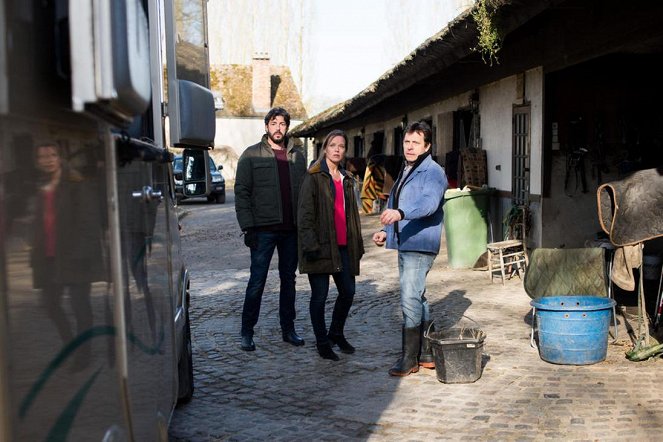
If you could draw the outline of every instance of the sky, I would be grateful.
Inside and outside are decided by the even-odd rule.
[[[428,38],[443,29],[448,21],[473,4],[475,0],[277,0],[269,1],[247,0],[208,0],[210,59],[211,64],[249,64],[254,52],[269,52],[273,64],[289,66],[308,112],[312,116],[337,103],[353,97],[394,66]]]
[[[311,55],[315,61],[315,69],[311,71],[308,87],[304,82],[304,92],[315,97],[313,108],[326,107],[356,95],[399,62],[428,38],[443,29],[447,22],[461,11],[464,5],[471,5],[473,1],[437,0],[339,0],[317,2],[312,12],[313,25],[310,37],[312,48]]]

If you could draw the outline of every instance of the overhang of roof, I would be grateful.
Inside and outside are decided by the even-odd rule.
[[[383,101],[409,88],[430,76],[442,72],[464,58],[475,53],[478,31],[471,12],[477,7],[476,5],[452,21],[442,30],[425,41],[404,59],[357,95],[322,112],[290,130],[290,135],[300,137],[311,136],[320,130],[348,120],[359,115]],[[504,37],[545,10],[561,2],[563,0],[494,0],[490,3],[495,7],[495,19],[499,24]]]

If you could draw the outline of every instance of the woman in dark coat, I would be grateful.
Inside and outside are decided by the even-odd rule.
[[[93,184],[77,172],[67,167],[57,144],[49,141],[37,145],[35,150],[36,167],[39,174],[39,187],[35,206],[32,247],[30,255],[34,289],[40,289],[44,308],[53,321],[65,345],[92,326],[93,322],[90,294],[92,281],[107,281],[107,267],[102,250],[104,217]],[[76,330],[72,329],[62,304],[65,293],[69,295],[77,325]]]
[[[353,354],[356,349],[344,338],[344,326],[355,295],[355,276],[359,274],[360,260],[364,252],[357,202],[354,190],[354,179],[340,166],[344,159],[347,145],[347,136],[341,130],[333,130],[325,138],[319,158],[308,170],[300,191],[298,215],[299,272],[308,274],[311,289],[310,312],[318,352],[323,359],[340,360],[331,347],[336,344],[343,353]],[[330,275],[334,280],[339,293],[336,300],[329,331],[327,331],[325,319],[325,303],[328,295]]]

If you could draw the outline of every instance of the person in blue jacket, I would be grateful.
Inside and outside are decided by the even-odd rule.
[[[444,194],[448,186],[446,175],[442,167],[431,157],[431,145],[432,131],[427,122],[420,121],[409,124],[406,128],[403,143],[405,162],[389,196],[387,208],[382,213],[380,219],[384,229],[374,234],[372,238],[376,245],[398,250],[398,260],[401,294],[401,307],[403,316],[402,337],[402,355],[389,371],[391,376],[406,376],[419,370],[419,366],[434,368],[434,361],[429,345],[422,337],[424,331],[430,324],[430,314],[428,302],[425,296],[427,275],[440,249],[443,215]]]

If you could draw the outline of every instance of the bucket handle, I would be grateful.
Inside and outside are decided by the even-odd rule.
[[[431,320],[427,330],[424,331],[424,338],[428,338],[429,337],[430,329],[434,323],[434,320]],[[465,315],[461,315],[461,318],[465,318],[471,321],[475,324],[480,328],[481,328],[481,326],[478,322],[471,318]]]
[[[536,311],[536,307],[532,306],[532,319],[531,326],[530,343],[530,347],[533,348],[537,348],[537,345],[534,338],[535,328],[536,315],[535,313]],[[538,327],[537,330],[538,332]]]
[[[432,320],[429,325],[427,329],[427,330],[424,331],[424,338],[428,340],[430,329],[432,326],[434,322],[434,320]]]

